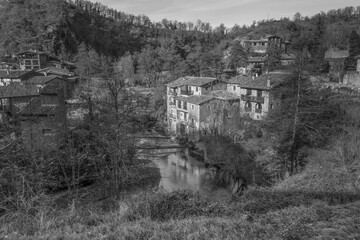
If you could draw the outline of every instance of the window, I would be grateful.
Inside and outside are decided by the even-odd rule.
[[[246,94],[247,96],[251,96],[252,94],[252,90],[250,89],[246,89]]]
[[[181,108],[181,101],[177,100],[178,102],[178,108]]]
[[[191,109],[194,110],[194,104],[191,104]]]
[[[183,102],[183,109],[187,110],[187,102]]]
[[[262,105],[259,103],[258,102],[255,106],[255,112],[257,113],[261,113],[262,111]]]
[[[39,65],[39,61],[37,60],[33,60],[33,65]]]
[[[261,90],[257,90],[257,97],[262,97],[262,91]]]
[[[198,87],[196,87],[196,93],[198,91]]]
[[[270,109],[273,109],[273,104],[271,104],[270,107]]]
[[[236,85],[234,85],[233,88],[234,91],[236,91]]]
[[[251,102],[246,102],[245,106],[245,110],[246,112],[250,112],[252,107]]]
[[[31,65],[31,60],[25,60],[25,65]]]

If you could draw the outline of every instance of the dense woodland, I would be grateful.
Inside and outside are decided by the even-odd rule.
[[[16,53],[21,50],[36,49],[50,52],[67,60],[75,61],[80,45],[84,44],[88,50],[93,49],[97,54],[117,58],[131,54],[135,73],[143,73],[140,82],[145,78],[145,85],[155,85],[163,71],[169,71],[171,79],[186,75],[203,76],[212,76],[227,67],[234,66],[234,63],[224,62],[224,51],[236,43],[234,39],[246,37],[250,39],[255,39],[268,34],[275,34],[291,42],[290,52],[307,51],[314,71],[320,72],[327,68],[323,60],[325,51],[330,47],[341,49],[349,49],[349,38],[352,31],[360,32],[360,7],[351,7],[323,12],[310,17],[296,13],[292,19],[287,18],[256,21],[250,26],[242,25],[236,25],[231,28],[227,28],[222,24],[216,27],[197,19],[195,23],[164,19],[160,22],[154,22],[145,15],[137,16],[109,8],[99,3],[80,0],[73,1],[55,0],[42,0],[38,1],[26,0],[7,1],[3,0],[0,4],[0,28],[2,33],[0,37],[0,55]],[[237,55],[238,48],[234,46],[233,55]],[[235,65],[241,66],[244,62],[238,60]],[[242,56],[246,57],[246,51]]]

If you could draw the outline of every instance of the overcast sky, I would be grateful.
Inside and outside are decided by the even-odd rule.
[[[244,24],[249,25],[254,20],[270,19],[273,18],[278,19],[282,17],[288,17],[292,18],[295,13],[299,12],[304,16],[311,16],[322,11],[326,12],[331,9],[343,8],[347,6],[360,6],[360,0],[176,0],[97,0],[105,5],[118,10],[136,15],[145,14],[153,21],[161,21],[164,17],[169,20],[188,21],[194,22],[198,19],[204,22],[209,22],[213,27],[217,26],[221,23],[224,23],[226,27],[231,27],[235,24],[243,25]]]

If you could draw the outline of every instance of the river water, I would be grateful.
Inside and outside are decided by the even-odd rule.
[[[210,169],[206,168],[204,162],[189,155],[187,149],[175,148],[171,148],[171,143],[166,139],[143,139],[142,142],[148,144],[148,146],[169,146],[169,148],[163,149],[149,149],[141,150],[139,154],[139,158],[149,159],[160,169],[161,179],[158,187],[168,192],[178,190],[189,190],[206,194],[219,190],[220,188],[213,183],[213,177],[214,173]]]

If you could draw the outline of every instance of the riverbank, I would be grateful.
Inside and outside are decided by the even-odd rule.
[[[141,195],[128,201],[120,201],[109,211],[100,210],[94,206],[83,208],[72,206],[56,214],[50,210],[44,210],[32,215],[17,216],[0,228],[0,235],[5,239],[127,239],[267,239],[358,239],[360,235],[358,228],[359,224],[360,206],[359,196],[350,195],[341,199],[334,195],[283,192],[266,189],[250,189],[243,197],[226,202],[220,202],[195,194],[187,192],[157,193],[146,195]]]

